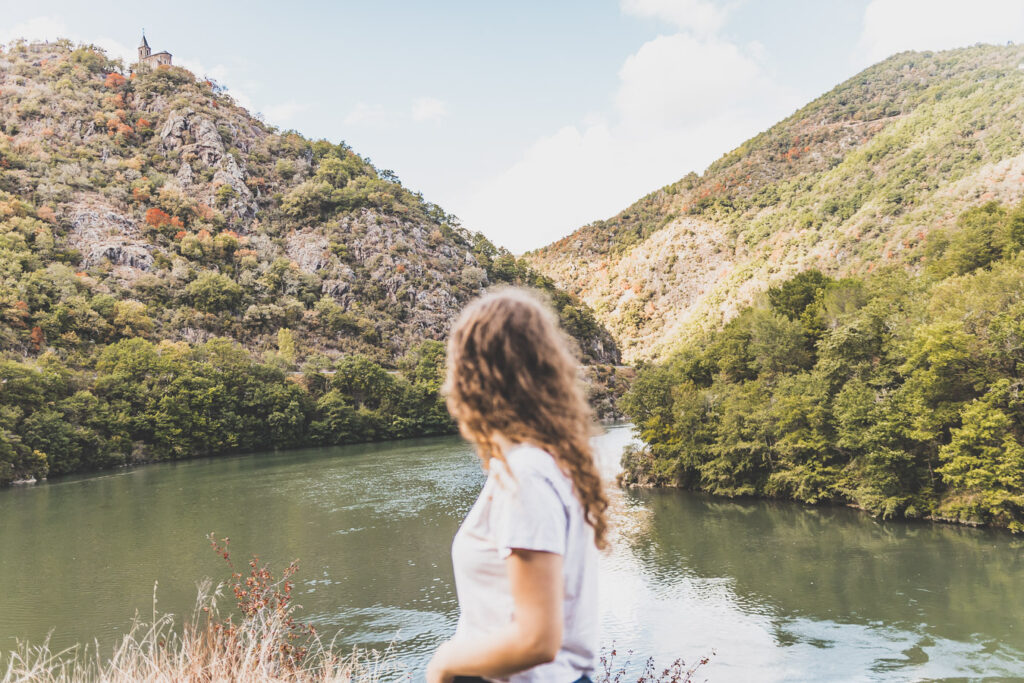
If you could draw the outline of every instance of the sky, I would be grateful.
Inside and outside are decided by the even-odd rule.
[[[717,158],[867,66],[897,52],[1024,40],[1024,0],[518,0],[511,2],[468,0],[289,1],[181,0],[165,3],[112,0],[0,0],[0,44],[21,37],[32,39],[64,37],[101,46],[113,55],[133,59],[143,28],[154,51],[170,50],[176,63],[220,82],[240,104],[282,129],[294,129],[309,137],[346,142],[379,168],[393,170],[407,186],[460,218],[463,225],[518,253],[551,243],[590,221],[611,217],[640,197],[693,171],[700,173]]]

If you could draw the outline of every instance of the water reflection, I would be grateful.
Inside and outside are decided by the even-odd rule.
[[[609,585],[617,587],[606,592],[606,633],[621,633],[620,641],[643,642],[662,656],[681,655],[691,659],[715,649],[717,653],[707,671],[712,680],[744,680],[755,674],[759,680],[814,680],[903,679],[1024,675],[1021,637],[1024,626],[1024,594],[1014,588],[1024,575],[1020,542],[1006,533],[927,524],[882,524],[859,512],[841,508],[812,508],[762,501],[731,501],[672,491],[631,491],[623,495],[621,519],[639,519],[624,531],[621,546],[605,566]],[[651,624],[637,635],[637,623]]]
[[[94,638],[110,644],[136,611],[150,612],[154,580],[159,580],[159,610],[182,614],[192,608],[198,578],[228,574],[203,540],[211,530],[230,538],[240,560],[253,550],[279,567],[300,558],[297,593],[305,619],[344,642],[383,647],[394,639],[403,657],[415,668],[453,629],[457,613],[448,554],[451,538],[484,479],[469,448],[456,438],[300,451],[172,464],[0,492],[0,578],[15,590],[0,591],[0,649],[11,646],[14,636],[40,640],[52,629],[56,647]],[[717,653],[705,674],[710,680],[841,680],[1024,676],[1024,594],[1015,588],[1024,576],[1020,542],[1004,533],[922,524],[881,524],[855,511],[750,501],[724,501],[676,491],[633,491],[614,494],[615,551],[602,559],[602,622],[607,642],[667,659]],[[597,439],[606,471],[611,471],[631,433],[620,427]]]

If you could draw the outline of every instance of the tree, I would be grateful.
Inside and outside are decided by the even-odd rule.
[[[291,367],[296,363],[296,349],[294,333],[290,329],[282,327],[278,331],[277,337],[278,349],[278,353],[283,360]]]
[[[332,187],[328,182],[309,180],[298,185],[286,194],[282,200],[281,208],[285,214],[294,218],[310,218],[319,216],[326,212],[331,206]]]
[[[115,72],[107,73],[104,83],[105,87],[113,89],[122,87],[126,82],[125,77]]]
[[[792,320],[799,319],[807,307],[815,301],[819,294],[832,280],[817,270],[811,269],[800,273],[779,286],[768,288],[768,298],[773,309]]]
[[[378,364],[364,354],[354,354],[344,358],[335,365],[335,373],[332,379],[332,388],[337,389],[350,398],[354,406],[374,410],[394,406],[396,384],[394,377]]]
[[[221,207],[225,206],[238,197],[238,194],[234,187],[229,184],[225,183],[218,187],[215,193],[215,199],[216,205]]]
[[[1015,386],[1006,378],[995,383],[983,397],[967,405],[962,412],[962,425],[952,431],[950,442],[940,449],[939,457],[943,464],[937,471],[949,487],[949,491],[939,511],[962,521],[986,523],[995,522],[1016,531],[1024,531],[1024,445],[1021,438],[1021,425],[1010,418],[1007,409],[1013,402],[1021,410],[1020,385]]]
[[[332,389],[318,399],[316,406],[316,417],[311,425],[311,436],[315,443],[326,445],[334,445],[354,442],[362,438],[362,429],[355,409],[348,398],[338,390]]]
[[[1018,223],[1010,220],[1010,212],[996,202],[990,202],[982,206],[969,209],[959,216],[956,231],[945,235],[937,235],[928,252],[930,257],[929,271],[941,277],[953,274],[965,274],[986,266],[1001,257],[1011,245],[1012,235]]]
[[[213,313],[236,310],[241,302],[244,294],[242,288],[230,278],[225,275],[210,271],[205,271],[186,287],[186,294],[195,307],[204,312]]]
[[[145,218],[145,222],[149,225],[158,229],[171,223],[171,216],[161,209],[156,207],[152,207],[146,211]]]
[[[146,336],[152,333],[154,329],[154,322],[147,314],[147,308],[145,304],[136,300],[120,300],[113,303],[113,323],[119,334],[123,336]]]

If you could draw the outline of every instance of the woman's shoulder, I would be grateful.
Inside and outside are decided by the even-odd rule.
[[[571,479],[564,473],[553,456],[545,450],[530,444],[517,444],[505,452],[505,459],[508,468],[517,480],[532,479],[541,479],[549,483],[558,493],[566,503],[573,499]]]
[[[537,473],[547,475],[562,474],[553,455],[533,444],[514,444],[504,452],[504,456],[509,468],[515,473]]]

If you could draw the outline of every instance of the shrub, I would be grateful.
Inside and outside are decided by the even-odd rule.
[[[116,72],[112,72],[107,75],[104,83],[105,87],[112,89],[122,87],[126,82],[126,78]]]
[[[230,278],[222,274],[209,271],[205,271],[186,287],[186,292],[193,305],[200,310],[210,313],[234,310],[242,300],[244,292],[241,287]]]
[[[284,180],[289,180],[294,176],[297,171],[295,163],[289,159],[278,159],[275,165],[275,173]]]
[[[156,207],[152,207],[146,211],[145,218],[145,222],[149,225],[156,228],[160,228],[171,223],[171,216],[164,211]]]
[[[215,194],[215,198],[217,206],[225,206],[238,196],[237,191],[229,184],[226,183],[217,188]]]

